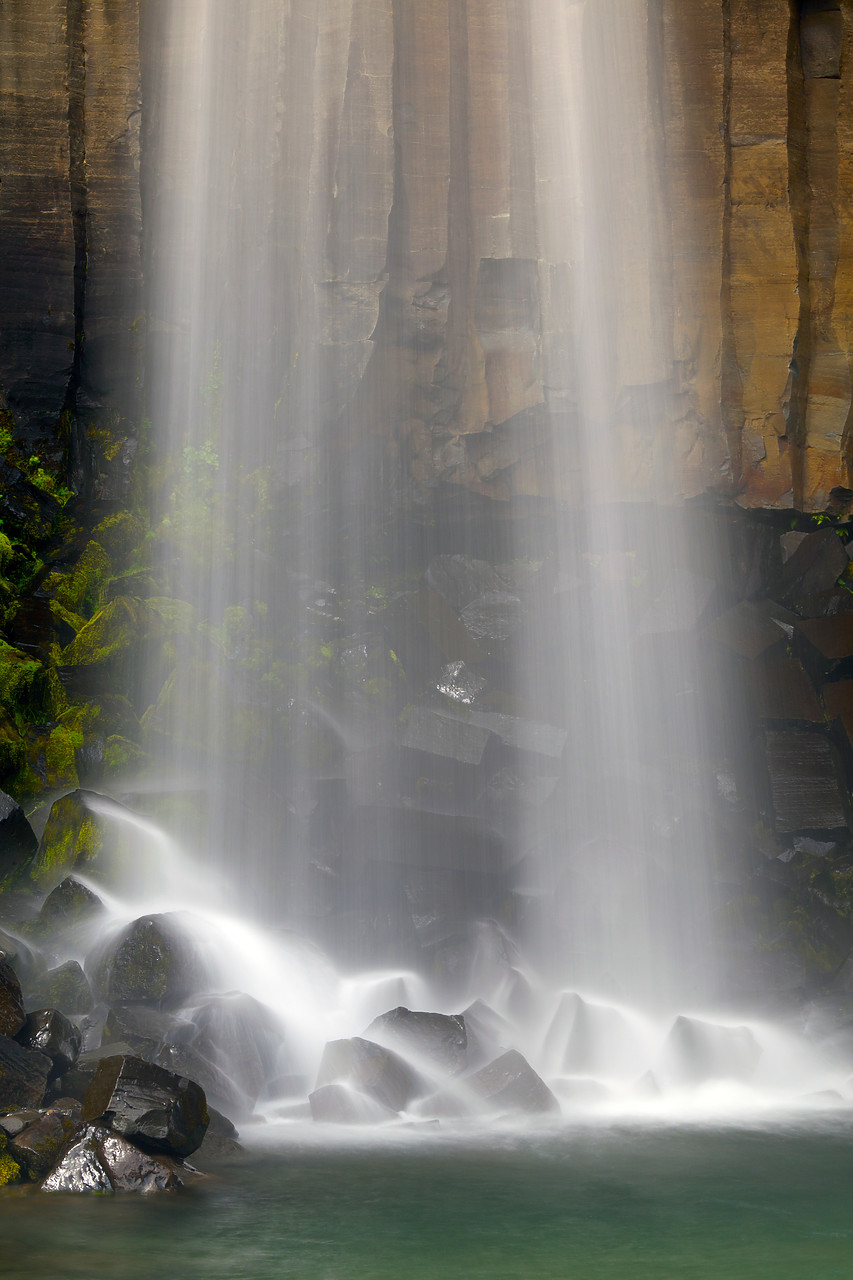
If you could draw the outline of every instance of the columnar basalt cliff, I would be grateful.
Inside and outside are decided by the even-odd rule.
[[[325,0],[308,11],[281,3],[279,47],[260,49],[249,16],[234,14],[235,69],[259,55],[281,59],[281,99],[249,107],[272,120],[269,162],[281,170],[282,206],[262,214],[278,232],[273,245],[295,265],[266,339],[281,348],[281,383],[268,389],[269,409],[298,406],[306,378],[323,388],[327,418],[340,422],[343,449],[382,442],[402,481],[423,498],[441,481],[500,498],[558,490],[572,499],[573,365],[582,317],[567,318],[578,264],[565,213],[573,206],[572,150],[590,141],[565,135],[564,69],[595,39],[611,0],[602,0],[581,31],[581,5],[505,0]],[[846,2],[773,0],[635,0],[626,11],[648,59],[648,94],[624,109],[624,164],[642,147],[659,203],[655,261],[638,258],[637,211],[621,207],[619,172],[609,174],[596,198],[615,247],[615,295],[626,338],[614,369],[610,418],[625,417],[620,457],[613,460],[613,494],[656,499],[720,488],[748,506],[824,508],[830,489],[848,481],[851,327],[851,8]],[[126,462],[133,445],[114,450],[140,421],[145,317],[142,282],[142,212],[168,191],[168,172],[144,161],[160,138],[160,63],[181,51],[164,47],[166,5],[148,4],[141,26],[137,0],[10,0],[0,17],[0,223],[4,244],[0,298],[0,383],[15,434],[55,455],[75,423],[73,458],[108,497],[118,480],[98,455],[99,433],[108,425],[113,459]],[[223,159],[223,179],[238,207],[241,155]],[[306,359],[304,337],[317,319],[322,337],[317,363]],[[615,100],[604,84],[596,128],[608,130]],[[222,245],[223,299],[238,266]],[[147,316],[153,335],[174,334],[172,317]],[[273,120],[301,118],[300,145]],[[555,468],[547,425],[556,424],[562,464]],[[640,401],[648,429],[636,429]]]

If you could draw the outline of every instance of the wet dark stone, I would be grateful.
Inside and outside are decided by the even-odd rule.
[[[168,1007],[180,1004],[205,985],[204,967],[194,945],[179,924],[178,918],[170,914],[158,914],[139,918],[126,928],[109,948],[98,970],[98,981],[109,1003],[156,1003]]]
[[[16,934],[0,928],[0,959],[4,959],[13,968],[25,992],[33,982],[39,981],[46,971],[46,965],[41,955],[33,950],[25,941]]]
[[[326,1043],[318,1072],[317,1089],[329,1084],[346,1084],[394,1112],[402,1111],[422,1089],[418,1076],[406,1062],[392,1051],[359,1036]]]
[[[487,686],[486,679],[473,670],[463,661],[456,661],[443,665],[434,686],[437,692],[457,704],[469,706],[474,705]]]
[[[23,1026],[16,1035],[16,1039],[25,1047],[45,1055],[52,1061],[50,1076],[51,1080],[71,1070],[79,1057],[83,1038],[78,1027],[56,1009],[43,1009],[28,1014]]]
[[[38,847],[38,841],[22,809],[13,798],[0,790],[0,882],[21,871],[34,856]]]
[[[408,709],[400,743],[406,749],[444,758],[449,761],[469,766],[478,766],[481,762],[490,737],[489,730],[470,724],[461,718],[421,707],[413,706]]]
[[[53,1007],[66,1014],[81,1014],[89,1012],[93,1006],[93,999],[90,985],[78,961],[69,961],[50,970],[27,989],[27,1004],[30,1008]]]
[[[78,1104],[75,1109],[51,1108],[41,1113],[37,1120],[27,1125],[18,1133],[10,1137],[7,1145],[10,1153],[26,1173],[31,1182],[46,1176],[80,1123],[80,1108]]]
[[[342,1124],[371,1124],[396,1119],[397,1112],[380,1103],[376,1098],[368,1096],[344,1083],[337,1082],[322,1085],[309,1095],[309,1103],[312,1117],[316,1122]]]
[[[824,832],[837,831],[847,826],[846,791],[843,784],[841,768],[831,744],[823,735],[804,731],[782,729],[764,732],[764,752],[770,788],[770,798],[773,826],[780,833],[820,831]]]
[[[72,876],[68,876],[50,892],[42,905],[38,920],[56,929],[73,927],[88,922],[103,912],[104,908],[100,898],[91,890]]]
[[[423,1059],[450,1075],[456,1075],[467,1066],[467,1034],[463,1016],[414,1011],[401,1006],[376,1018],[364,1032],[365,1038],[385,1045],[405,1056],[414,1056],[416,1060]]]
[[[157,1050],[153,1058],[157,1064],[173,1072],[197,1082],[204,1091],[206,1097],[216,1107],[229,1115],[242,1119],[251,1115],[253,1102],[222,1069],[187,1044],[164,1043]]]
[[[83,1117],[85,1121],[106,1120],[111,1129],[143,1147],[183,1157],[190,1155],[201,1144],[209,1122],[204,1091],[198,1084],[154,1064],[130,1056],[118,1056],[101,1060],[83,1104]]]
[[[104,1025],[102,1044],[128,1044],[139,1057],[152,1058],[161,1044],[168,1039],[177,1037],[184,1033],[191,1036],[194,1030],[193,1025],[163,1011],[141,1004],[128,1004],[110,1009]]]
[[[21,988],[17,975],[8,962],[0,956],[0,1035],[11,1036],[15,1035],[23,1025],[25,1016]]]
[[[509,1050],[497,1059],[467,1078],[464,1083],[469,1090],[492,1110],[531,1113],[545,1113],[560,1112],[559,1104],[553,1093],[517,1050]]]
[[[428,585],[435,591],[459,614],[476,600],[490,594],[506,592],[506,582],[488,562],[459,554],[435,556],[431,561],[425,575]]]
[[[807,534],[783,567],[781,581],[783,601],[799,609],[807,605],[809,598],[831,589],[837,580],[846,571],[848,559],[845,546],[834,529],[824,529]]]
[[[78,1132],[76,1140],[42,1184],[41,1190],[48,1192],[91,1192],[103,1194],[120,1193],[151,1194],[174,1191],[201,1176],[195,1169],[160,1154],[154,1155],[139,1149],[118,1134],[96,1124],[86,1124]]]
[[[13,1111],[28,1107],[38,1107],[42,1103],[52,1065],[51,1061],[46,1055],[25,1048],[12,1039],[0,1037],[0,1111]]]
[[[508,641],[518,630],[521,624],[522,608],[519,598],[505,591],[494,591],[480,596],[465,607],[460,614],[460,619],[468,634],[477,642],[484,644],[491,651],[491,644]]]

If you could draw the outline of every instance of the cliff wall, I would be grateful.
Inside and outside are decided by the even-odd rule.
[[[849,484],[853,289],[853,5],[847,0],[601,0],[587,7],[569,0],[323,0],[313,6],[258,0],[273,26],[242,24],[244,53],[281,59],[274,144],[281,199],[264,212],[282,301],[269,327],[279,373],[265,393],[279,423],[311,398],[345,450],[379,449],[417,500],[441,484],[459,485],[499,500],[521,495],[579,496],[577,362],[587,359],[574,227],[593,210],[609,279],[601,286],[617,350],[607,353],[601,414],[613,434],[612,491],[618,497],[667,499],[718,488],[747,506],[825,508],[832,488]],[[156,416],[156,343],[175,328],[143,286],[155,253],[168,260],[167,212],[178,168],[163,155],[162,63],[174,56],[165,0],[7,0],[0,14],[0,386],[12,433],[57,460],[62,453],[80,481],[108,499],[120,489],[142,413],[147,350],[149,412]],[[580,131],[572,75],[596,57],[604,68]],[[606,159],[585,210],[574,174],[592,146]],[[617,95],[609,74],[612,32],[639,74]],[[223,245],[223,295],[240,286]],[[226,176],[239,203],[239,149]]]

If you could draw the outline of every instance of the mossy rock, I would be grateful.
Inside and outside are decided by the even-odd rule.
[[[170,913],[141,917],[131,923],[106,949],[96,968],[96,985],[109,1004],[132,1003],[155,1004],[162,1007],[175,1007],[205,987],[209,978],[194,943],[181,928],[178,917]]]
[[[80,735],[84,743],[97,737],[106,739],[116,734],[135,743],[140,740],[142,730],[137,716],[130,703],[125,697],[117,695],[103,695],[99,697],[76,701],[59,716],[60,722],[72,732]]]
[[[75,1015],[89,1012],[94,1005],[90,984],[78,961],[68,961],[63,964],[47,971],[25,988],[26,1005],[30,1008],[48,1007],[57,1009],[67,1015]]]
[[[116,837],[104,817],[88,807],[87,800],[93,793],[78,789],[58,799],[52,806],[37,854],[30,870],[31,881],[40,889],[49,890],[75,868],[81,869],[96,866],[113,851]]]
[[[14,549],[11,541],[5,533],[0,532],[0,569],[5,569],[13,559],[14,555]]]
[[[13,715],[19,730],[29,721],[42,722],[51,718],[65,700],[58,678],[37,660],[0,640],[0,704]]]
[[[74,614],[90,617],[101,602],[111,574],[110,559],[103,547],[94,540],[89,542],[76,562],[68,571],[56,570],[47,576],[43,586],[63,608]]]
[[[126,510],[122,510],[111,514],[100,521],[93,531],[93,540],[100,544],[113,560],[126,560],[143,539],[146,529],[144,520],[138,515]]]
[[[136,654],[142,641],[162,638],[166,631],[161,617],[144,602],[131,597],[117,597],[96,613],[63,652],[62,663],[68,666],[114,666],[130,659]]]
[[[0,707],[0,783],[8,785],[13,792],[21,790],[14,786],[14,781],[27,760],[27,750],[26,745],[17,727],[4,710]]]
[[[0,1128],[0,1187],[19,1183],[22,1179],[21,1168],[7,1151],[7,1137],[4,1131]]]
[[[119,735],[111,735],[106,741],[104,748],[103,768],[105,777],[112,780],[136,771],[142,768],[147,761],[148,757],[141,747],[135,743]]]

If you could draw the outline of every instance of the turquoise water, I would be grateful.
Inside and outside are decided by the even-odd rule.
[[[281,1137],[188,1195],[154,1200],[65,1198],[11,1191],[0,1196],[0,1275],[18,1279],[195,1277],[261,1280],[297,1277],[301,1280],[457,1280],[488,1277],[492,1280],[695,1280],[849,1280],[853,1273],[853,1125],[840,1117],[814,1125],[749,1129],[590,1127],[549,1134],[502,1135],[464,1140],[435,1132],[400,1133],[382,1141],[353,1139],[344,1146],[318,1146]]]

